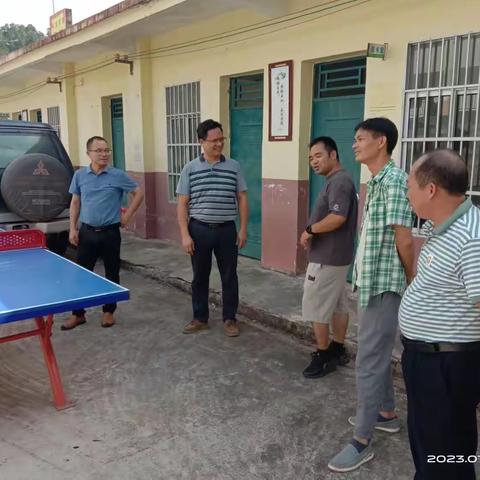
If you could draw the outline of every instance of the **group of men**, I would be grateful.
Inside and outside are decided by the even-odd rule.
[[[352,287],[358,292],[358,347],[356,359],[356,414],[346,420],[355,428],[352,440],[327,463],[331,470],[341,472],[354,470],[373,458],[372,438],[375,430],[393,433],[400,431],[401,421],[396,415],[391,366],[391,356],[399,325],[404,348],[402,362],[408,401],[408,431],[417,480],[474,480],[477,444],[476,407],[480,400],[480,274],[477,263],[480,253],[480,212],[466,196],[469,184],[466,162],[452,150],[438,150],[424,154],[413,165],[409,175],[395,165],[391,157],[398,139],[396,126],[387,118],[370,118],[356,126],[353,148],[356,160],[368,168],[372,178],[368,181],[360,228],[357,235],[358,197],[353,180],[342,166],[335,140],[329,137],[318,137],[310,143],[309,161],[314,172],[327,178],[299,241],[308,252],[309,261],[305,278],[302,305],[303,320],[313,324],[317,348],[303,374],[307,378],[321,378],[350,360],[344,346],[349,317],[345,287],[350,265],[353,261]],[[184,167],[177,187],[178,201],[177,213],[183,249],[191,258],[193,272],[192,291],[193,317],[183,330],[186,335],[209,329],[209,280],[213,253],[216,258],[222,282],[224,331],[228,337],[239,336],[239,328],[236,317],[239,299],[237,268],[238,251],[247,241],[248,204],[246,184],[239,163],[223,154],[225,140],[221,123],[208,119],[199,125],[197,131],[203,153]],[[105,139],[93,136],[86,144],[91,164],[75,173],[70,190],[72,194],[70,241],[78,247],[78,262],[92,270],[98,257],[103,257],[107,278],[119,282],[120,226],[126,226],[143,201],[143,191],[125,173],[109,166],[111,152]],[[428,221],[424,227],[426,239],[415,266],[412,232],[413,214]],[[61,328],[67,331],[86,322],[85,311],[75,311]],[[101,326],[113,326],[115,305],[105,305]],[[119,212],[123,193],[131,193],[132,199],[124,214]],[[79,219],[83,225],[76,231]],[[239,215],[238,231],[235,221]]]
[[[395,434],[402,424],[396,415],[391,366],[391,356],[399,324],[403,344],[402,365],[408,400],[408,429],[411,451],[416,469],[415,480],[474,480],[477,446],[477,406],[480,401],[480,296],[480,212],[466,196],[469,186],[467,164],[458,154],[450,150],[438,150],[424,154],[413,164],[409,176],[390,159],[399,137],[395,125],[386,118],[371,118],[356,126],[353,148],[356,160],[367,167],[370,173],[353,269],[352,286],[358,293],[358,349],[356,359],[357,414],[347,419],[354,428],[353,439],[327,463],[331,470],[339,472],[352,471],[373,458],[372,440],[374,429]],[[309,250],[309,262],[304,284],[303,319],[313,323],[317,347],[310,364],[302,373],[308,378],[322,377],[349,361],[343,345],[348,324],[348,311],[345,303],[345,280],[353,254],[357,215],[357,203],[353,181],[342,168],[334,139],[320,136],[311,142],[309,159],[312,169],[327,178],[299,242]],[[415,266],[412,232],[413,213],[427,221],[424,227],[425,241]],[[332,322],[333,339],[329,341],[329,322]]]

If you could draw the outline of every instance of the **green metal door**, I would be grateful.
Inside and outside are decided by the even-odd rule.
[[[112,139],[113,160],[113,164],[115,167],[125,171],[125,161],[124,138],[123,108],[123,101],[121,97],[111,99],[111,117]]]
[[[312,115],[312,138],[320,136],[330,136],[337,142],[341,162],[352,177],[358,192],[360,184],[360,165],[356,162],[352,149],[354,134],[354,128],[364,117],[364,102],[366,63],[365,58],[354,59],[315,65],[314,97]],[[324,184],[324,177],[317,175],[311,170],[310,175],[310,207],[314,203],[317,196]]]
[[[364,119],[364,102],[366,71],[366,58],[361,58],[315,65],[314,97],[312,113],[312,139],[319,136],[330,136],[336,141],[341,162],[344,167],[351,175],[358,193],[360,186],[360,165],[355,159],[352,148],[355,126]],[[325,182],[324,176],[316,175],[311,169],[310,174],[310,208],[312,208],[318,194]],[[352,274],[352,266],[347,277],[351,282]]]
[[[123,108],[123,101],[121,97],[111,98],[111,119],[112,139],[113,161],[113,166],[124,171],[125,171],[125,160],[124,137]],[[126,207],[128,203],[128,195],[124,193],[121,206]]]
[[[261,218],[262,174],[262,149],[263,127],[263,74],[232,78],[230,82],[230,107],[231,157],[240,163],[247,183],[250,212],[249,213],[247,245],[241,250],[241,254],[249,257],[261,259],[261,232],[262,222]]]

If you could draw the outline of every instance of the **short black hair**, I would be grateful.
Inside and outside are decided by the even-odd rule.
[[[418,166],[414,169],[414,174],[419,187],[424,188],[427,184],[432,183],[445,190],[452,195],[465,195],[469,187],[468,169],[465,160],[455,151],[448,149],[438,149],[426,153],[418,159]]]
[[[309,147],[310,149],[314,146],[320,143],[322,143],[329,154],[333,151],[335,151],[336,152],[337,160],[340,160],[337,144],[333,138],[326,136],[320,136],[315,138],[310,142]]]
[[[387,141],[387,153],[391,155],[397,143],[398,139],[398,132],[397,128],[394,123],[390,120],[384,117],[377,117],[373,118],[367,119],[358,124],[355,128],[355,133],[360,129],[368,131],[377,136],[385,136]]]
[[[197,128],[197,134],[198,138],[204,140],[207,138],[208,134],[209,131],[218,128],[223,132],[223,128],[221,124],[218,122],[212,119],[207,119],[199,124]]]
[[[87,151],[89,150],[95,140],[102,141],[106,142],[108,144],[107,140],[104,138],[100,136],[93,136],[89,138],[86,143],[86,147]]]

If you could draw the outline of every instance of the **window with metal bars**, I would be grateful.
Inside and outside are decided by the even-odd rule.
[[[451,148],[460,153],[466,161],[469,170],[470,180],[469,194],[475,204],[480,204],[480,129],[478,104],[480,95],[480,32],[409,44],[408,49],[402,146],[402,164],[408,173],[415,160],[425,152],[437,148]]]
[[[176,189],[181,172],[186,163],[200,155],[200,146],[198,142],[196,131],[197,127],[200,122],[200,82],[193,82],[185,84],[168,87],[166,89],[166,105],[167,139],[168,181],[169,201],[175,201],[176,195]]]
[[[366,58],[360,58],[317,64],[315,67],[314,90],[314,99],[343,96],[358,95],[363,95],[365,92],[366,70]]]
[[[231,90],[230,95],[231,107],[236,109],[249,108],[262,108],[263,104],[263,74],[257,75],[250,75],[247,77],[236,77],[231,79],[230,86]]]
[[[112,98],[111,107],[112,118],[119,118],[123,119],[123,102],[121,97],[117,98]]]
[[[61,138],[61,134],[60,119],[59,106],[54,106],[56,107],[48,107],[47,110],[47,116],[48,122],[55,130],[59,138]]]

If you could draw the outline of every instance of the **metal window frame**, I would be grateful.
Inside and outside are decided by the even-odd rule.
[[[166,115],[167,149],[168,202],[176,202],[176,188],[182,171],[186,163],[200,154],[200,148],[196,136],[196,126],[200,121],[200,81],[199,81],[165,87],[166,101]]]
[[[236,109],[249,108],[259,108],[263,107],[264,98],[263,79],[263,73],[259,73],[246,76],[231,77],[230,82],[230,108]]]
[[[54,128],[59,138],[61,138],[60,112],[60,107],[58,106],[54,106],[50,107],[47,107],[47,118],[48,124]]]
[[[334,93],[341,96],[344,91],[349,96],[349,91],[357,89],[359,90],[363,89],[363,93],[358,93],[359,95],[364,93],[366,82],[366,57],[356,57],[349,59],[345,59],[329,62],[315,64],[314,73],[314,83],[313,100],[319,100],[326,97],[325,94]],[[335,73],[350,72],[355,71],[355,75],[349,75],[333,79],[328,78],[328,76]],[[337,82],[340,81],[351,81],[351,85],[339,86],[331,86],[331,82]],[[325,81],[325,86],[321,87],[323,78]]]
[[[407,47],[407,55],[405,84],[403,98],[403,129],[401,143],[402,150],[401,155],[403,168],[408,170],[414,160],[414,145],[422,143],[422,151],[425,150],[426,142],[435,142],[435,148],[439,142],[447,142],[447,147],[452,148],[454,142],[460,142],[459,149],[462,154],[464,142],[473,142],[472,159],[470,170],[470,188],[468,194],[474,196],[480,196],[480,190],[473,190],[473,174],[480,157],[477,152],[480,147],[480,134],[479,130],[480,116],[480,71],[475,83],[469,82],[470,55],[471,44],[480,33],[470,33],[420,41],[410,43]],[[438,86],[430,86],[430,76],[432,72],[432,50],[437,41],[442,41],[439,81]],[[449,75],[444,69],[445,46],[447,40],[453,40],[452,76],[450,85],[443,85],[445,80],[444,75]],[[420,49],[428,44],[428,67],[426,87],[419,87]],[[438,97],[435,137],[427,136],[429,119],[428,114],[430,97]],[[475,103],[475,108],[471,107],[469,111],[474,112],[473,122],[474,126],[473,136],[464,136],[467,100],[467,95],[473,95],[472,99]],[[440,122],[443,100],[447,95],[450,99],[447,136],[440,137]],[[416,136],[416,125],[418,113],[418,102],[425,97],[425,107],[423,131]],[[461,41],[467,38],[466,51],[465,77],[463,84],[457,84],[460,77],[461,59]],[[412,63],[411,54],[416,51],[417,58],[415,64],[413,88],[409,88],[409,67]],[[458,103],[462,99],[463,103],[461,117],[457,119]],[[461,122],[460,136],[456,135],[455,129],[457,120]],[[413,118],[410,120],[410,104],[413,98]]]

